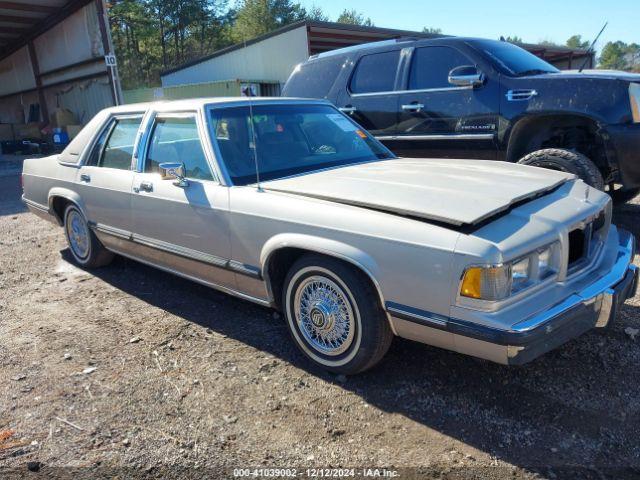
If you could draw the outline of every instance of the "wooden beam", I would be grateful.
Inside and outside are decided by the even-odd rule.
[[[0,14],[0,22],[16,23],[19,24],[32,25],[37,23],[42,19],[35,17],[23,17],[19,16],[9,15]]]
[[[50,14],[55,13],[58,9],[57,7],[38,5],[36,4],[20,3],[8,1],[0,1],[0,9],[4,9],[22,11],[42,13]]]
[[[39,99],[40,108],[40,112],[44,123],[47,124],[50,122],[48,110],[46,103],[46,100],[42,86],[42,82],[39,65],[35,48],[33,41],[31,41],[27,44],[33,72],[35,77],[36,83],[36,87]]]

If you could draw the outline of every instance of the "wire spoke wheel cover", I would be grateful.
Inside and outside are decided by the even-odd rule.
[[[294,309],[299,329],[308,343],[316,350],[324,355],[335,356],[344,353],[352,344],[355,332],[355,319],[354,312],[347,295],[340,286],[330,279],[319,275],[314,275],[303,280],[297,287],[294,299]]]
[[[88,227],[82,215],[77,210],[73,209],[68,212],[66,220],[66,231],[70,246],[75,256],[84,260],[89,256],[90,244],[90,239]]]

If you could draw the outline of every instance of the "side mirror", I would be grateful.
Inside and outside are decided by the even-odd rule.
[[[483,84],[485,79],[484,75],[476,66],[466,65],[453,68],[449,73],[448,78],[449,83],[458,86],[468,86],[475,87]]]
[[[189,184],[185,177],[185,167],[183,163],[179,162],[164,162],[159,164],[159,168],[162,180],[171,180],[176,179],[174,185],[181,187],[187,187]]]

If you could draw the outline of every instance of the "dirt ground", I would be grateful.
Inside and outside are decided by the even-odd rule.
[[[640,478],[640,337],[632,335],[640,326],[640,303],[637,297],[628,302],[611,332],[592,332],[524,367],[506,367],[396,338],[388,355],[376,369],[356,377],[337,377],[313,368],[294,348],[282,318],[270,311],[120,257],[109,267],[90,272],[72,266],[61,229],[28,213],[20,201],[19,164],[0,161],[0,475],[136,477],[233,477],[233,468],[296,468],[300,476],[322,475],[306,468],[351,467],[397,469],[397,478]],[[615,210],[615,222],[639,235],[639,199]]]

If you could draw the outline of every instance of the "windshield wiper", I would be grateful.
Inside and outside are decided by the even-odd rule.
[[[522,71],[517,73],[516,75],[519,76],[535,75],[549,73],[555,73],[557,72],[547,70],[539,69],[530,69],[528,70]]]

